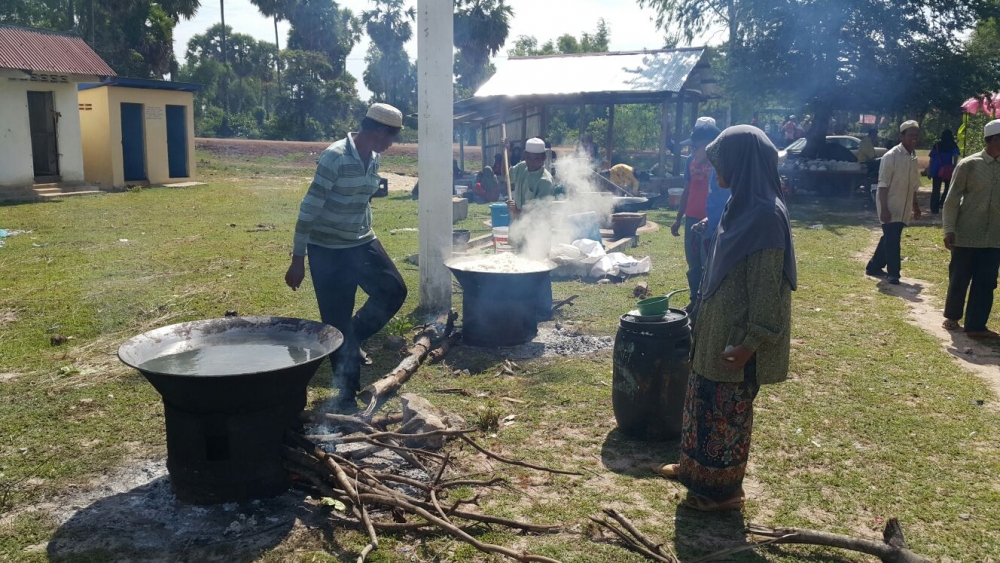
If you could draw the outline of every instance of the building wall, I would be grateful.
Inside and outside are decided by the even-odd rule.
[[[57,124],[57,142],[60,174],[64,181],[84,181],[84,167],[81,137],[81,128],[77,97],[76,83],[54,84],[0,78],[0,152],[3,156],[3,163],[0,167],[0,186],[27,186],[32,184],[34,179],[27,95],[27,91],[53,91],[53,109],[61,114]]]
[[[111,129],[109,111],[108,88],[94,88],[79,92],[80,115],[82,138],[84,139],[83,148],[84,170],[86,181],[99,184],[105,187],[114,187],[114,175],[112,167],[112,158]]]
[[[111,167],[113,172],[113,186],[122,188],[125,184],[123,162],[120,103],[135,103],[144,105],[144,117],[145,155],[147,176],[150,183],[171,183],[187,181],[195,176],[193,98],[193,93],[185,92],[117,87],[104,87],[95,89],[108,91],[109,110]],[[187,123],[188,178],[169,177],[166,124],[166,105],[182,105],[186,107],[185,115]]]

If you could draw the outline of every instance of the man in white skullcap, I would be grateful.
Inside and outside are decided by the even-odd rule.
[[[900,284],[902,232],[911,219],[918,220],[922,217],[916,197],[920,184],[920,172],[915,149],[920,137],[920,130],[918,122],[910,120],[900,124],[900,143],[887,152],[881,160],[879,172],[877,206],[879,217],[882,224],[883,235],[873,256],[866,266],[866,274],[875,277],[887,277],[890,284]]]
[[[333,382],[341,391],[338,401],[340,410],[357,409],[356,394],[360,388],[361,344],[385,325],[401,307],[408,293],[404,281],[372,230],[372,215],[370,200],[379,188],[379,155],[393,144],[403,126],[401,112],[393,106],[378,103],[370,107],[357,133],[353,133],[329,146],[320,157],[314,178],[301,204],[295,230],[291,264],[285,275],[286,284],[294,290],[300,286],[305,276],[305,257],[308,253],[311,276],[323,322],[335,327],[344,334],[345,341],[337,355]],[[359,286],[368,296],[366,303],[354,314],[355,297]]]
[[[952,252],[949,270],[949,284],[944,313],[944,329],[960,330],[959,321],[965,316],[965,333],[970,337],[982,339],[999,339],[999,334],[987,328],[1000,268],[1000,159],[1000,120],[993,120],[984,127],[985,146],[984,150],[962,159],[954,170],[951,187],[945,200],[942,217],[945,247]]]
[[[555,196],[552,176],[544,167],[546,156],[546,150],[544,140],[537,138],[526,140],[523,156],[524,161],[511,168],[510,173],[511,186],[513,191],[512,200],[507,202],[512,218],[517,218],[531,201]]]

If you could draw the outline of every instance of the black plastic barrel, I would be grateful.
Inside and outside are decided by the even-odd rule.
[[[671,309],[660,321],[641,322],[631,315],[622,315],[614,346],[612,403],[619,430],[630,437],[650,441],[665,441],[680,437],[684,401],[690,369],[689,357],[691,341],[691,334],[688,316],[683,310]]]

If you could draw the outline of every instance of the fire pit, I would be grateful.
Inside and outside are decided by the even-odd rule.
[[[551,293],[541,289],[551,287],[550,272],[556,267],[554,263],[547,261],[534,261],[506,253],[478,258],[463,258],[449,261],[445,264],[452,272],[463,289],[463,342],[475,346],[493,347],[518,345],[532,340],[536,334],[539,315],[546,318],[551,306]],[[539,295],[547,295],[545,300]]]
[[[160,392],[164,402],[168,458],[167,465],[173,491],[180,500],[200,504],[232,502],[278,495],[288,489],[291,481],[279,455],[284,432],[298,423],[297,417],[306,404],[306,386],[322,362],[343,344],[343,336],[336,328],[317,322],[299,319],[270,317],[234,317],[184,323],[157,329],[132,338],[119,348],[120,361],[138,370]]]

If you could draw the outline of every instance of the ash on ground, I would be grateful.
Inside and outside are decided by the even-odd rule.
[[[323,516],[302,491],[292,490],[274,498],[235,503],[201,506],[180,502],[171,490],[164,459],[141,462],[101,479],[97,486],[83,492],[64,495],[44,504],[33,506],[32,510],[51,514],[61,525],[48,545],[33,546],[33,550],[46,551],[50,560],[72,560],[93,556],[110,561],[251,561],[259,555],[259,551],[277,545],[286,538],[297,522],[321,522]]]
[[[570,323],[558,322],[539,323],[537,336],[529,342],[513,347],[481,348],[477,349],[505,359],[516,360],[525,360],[537,358],[568,357],[581,357],[603,351],[612,349],[614,345],[614,338],[609,336],[598,336],[583,334]]]

